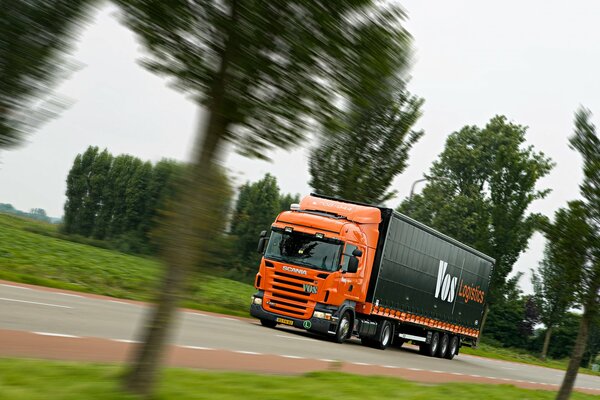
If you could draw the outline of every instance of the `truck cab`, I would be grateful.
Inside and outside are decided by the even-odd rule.
[[[259,319],[263,325],[272,326],[279,323],[335,336],[339,342],[351,336],[356,305],[365,301],[370,273],[378,238],[378,227],[381,221],[381,214],[377,208],[342,203],[307,195],[299,205],[293,205],[291,210],[282,212],[273,224],[269,233],[265,232],[260,241],[259,250],[264,252],[255,281],[255,286],[258,290],[252,301],[251,314]],[[347,315],[340,325],[343,314]]]

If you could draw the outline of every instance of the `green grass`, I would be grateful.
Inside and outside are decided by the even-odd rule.
[[[197,371],[181,369],[167,369],[158,389],[157,399],[246,399],[276,400],[283,399],[343,399],[347,400],[394,399],[434,400],[441,399],[481,400],[530,399],[554,399],[555,392],[523,389],[508,385],[490,385],[461,383],[433,384],[422,384],[389,377],[371,377],[332,372],[315,372],[298,376],[267,375]],[[21,400],[101,400],[136,399],[121,392],[118,385],[122,367],[114,365],[16,359],[0,359],[0,399]],[[599,397],[574,392],[572,398],[577,400],[594,399]]]
[[[523,350],[510,348],[503,348],[490,345],[485,343],[479,343],[477,348],[462,347],[460,353],[474,355],[482,357],[514,362],[518,362],[535,365],[562,370],[566,370],[569,360],[567,359],[562,360],[548,359],[544,361],[537,357]],[[600,376],[600,372],[594,372],[587,368],[580,368],[580,373]]]
[[[56,232],[56,225],[24,219],[0,213],[0,279],[98,294],[127,299],[146,301],[152,300],[162,269],[160,263],[153,259],[129,255],[114,251],[77,243],[35,232]],[[255,290],[252,286],[231,280],[213,276],[197,274],[190,282],[190,289],[184,300],[185,307],[243,316],[248,316],[250,297]]]

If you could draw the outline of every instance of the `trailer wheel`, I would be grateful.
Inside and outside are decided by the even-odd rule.
[[[382,350],[386,349],[392,341],[393,337],[393,329],[392,325],[388,320],[384,320],[381,326],[379,334],[376,343],[376,347]]]
[[[449,341],[449,337],[447,333],[443,333],[439,343],[438,350],[436,353],[436,357],[441,358],[445,358],[447,353],[448,353]]]
[[[445,358],[451,360],[452,360],[457,353],[459,344],[459,338],[456,336],[452,336],[449,343],[449,347],[447,353],[446,351]]]
[[[438,332],[434,332],[433,331],[431,340],[429,344],[423,342],[420,346],[420,350],[422,354],[432,357],[435,356],[436,353],[438,349],[440,339],[439,338],[439,334]]]
[[[352,318],[350,312],[346,311],[343,315],[339,321],[337,328],[335,337],[335,341],[339,343],[343,343],[345,341],[349,338],[351,334],[352,324]]]
[[[270,328],[274,328],[277,324],[275,321],[263,319],[260,319],[260,322],[262,326]]]

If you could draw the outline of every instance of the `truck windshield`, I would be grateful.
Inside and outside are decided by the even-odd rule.
[[[282,261],[315,269],[330,271],[334,271],[339,270],[342,242],[334,239],[320,239],[312,235],[296,232],[286,232],[277,230],[272,232],[265,255],[265,258]]]

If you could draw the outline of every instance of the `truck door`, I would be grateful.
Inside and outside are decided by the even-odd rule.
[[[340,280],[340,284],[338,288],[338,292],[345,295],[345,298],[352,300],[358,300],[360,295],[363,276],[364,261],[366,258],[366,247],[350,243],[346,243],[343,251],[341,263],[342,276]],[[359,263],[358,271],[355,273],[348,272],[348,262],[352,256],[352,252],[356,249],[360,249],[364,254],[358,259]]]

